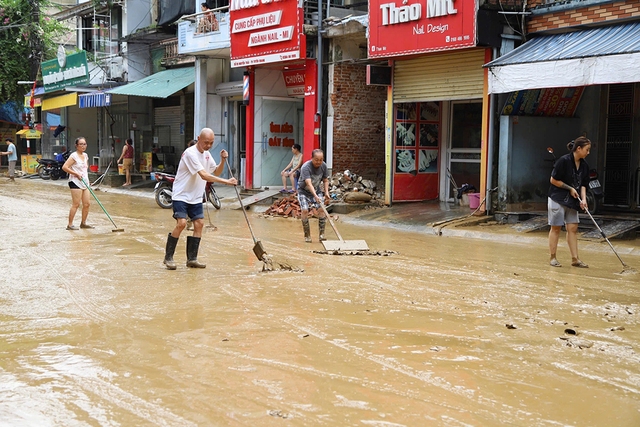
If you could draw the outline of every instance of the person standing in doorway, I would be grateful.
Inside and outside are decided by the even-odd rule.
[[[86,223],[90,205],[90,191],[84,184],[89,182],[88,175],[88,165],[89,159],[86,153],[87,143],[85,137],[78,137],[75,141],[76,151],[72,153],[64,164],[62,168],[69,176],[69,180],[68,184],[71,192],[72,200],[72,205],[69,212],[67,230],[78,230],[77,226],[73,225],[75,215],[81,203],[82,208],[80,228],[85,229],[92,229],[94,227]]]
[[[6,142],[8,146],[6,152],[1,152],[0,154],[8,156],[8,173],[10,181],[15,182],[15,167],[17,160],[17,152],[16,147],[11,138],[6,138],[5,142]]]
[[[551,175],[548,196],[548,220],[551,228],[549,234],[550,265],[554,267],[561,267],[561,263],[557,259],[556,254],[560,231],[563,225],[566,227],[566,238],[572,259],[571,265],[576,267],[587,268],[586,264],[579,259],[577,235],[579,219],[578,211],[587,209],[586,196],[586,187],[589,181],[589,167],[585,159],[590,154],[591,141],[585,137],[581,136],[570,142],[567,146],[569,153],[563,156],[556,161]]]
[[[131,171],[133,163],[134,151],[132,144],[133,142],[131,138],[128,138],[125,143],[121,155],[117,161],[118,165],[122,160],[123,169],[125,172],[125,182],[122,186],[127,186],[131,185]]]
[[[230,185],[236,185],[238,181],[234,178],[225,179],[218,177],[224,169],[224,164],[228,157],[227,150],[222,150],[220,154],[221,161],[218,165],[209,152],[214,142],[214,132],[209,128],[203,128],[197,138],[196,144],[186,149],[182,155],[173,186],[173,216],[176,220],[176,226],[168,236],[165,251],[164,263],[169,270],[175,270],[176,266],[173,257],[180,235],[187,225],[187,217],[192,220],[194,228],[193,236],[187,236],[187,267],[194,268],[205,268],[206,264],[200,263],[197,259],[204,223],[203,200],[203,194],[205,190],[206,182],[218,182]]]
[[[314,149],[312,152],[312,159],[304,163],[300,170],[300,175],[298,185],[298,195],[297,195],[301,210],[301,216],[305,242],[312,243],[308,214],[310,208],[320,208],[324,202],[323,199],[329,200],[329,179],[328,168],[324,160],[324,155],[322,149]],[[318,211],[319,227],[319,240],[322,241],[326,240],[324,235],[326,223],[326,217],[323,210]]]
[[[292,158],[288,165],[281,171],[283,186],[281,193],[295,193],[297,180],[299,176],[299,170],[302,164],[302,159],[301,146],[298,144],[294,144],[291,149],[293,154]],[[287,189],[287,182],[286,184],[287,176],[290,180],[291,186],[290,190]]]

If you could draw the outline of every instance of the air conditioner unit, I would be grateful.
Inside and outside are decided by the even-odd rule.
[[[108,80],[116,80],[120,81],[124,79],[124,75],[123,58],[121,57],[112,57],[106,64],[106,74]]]

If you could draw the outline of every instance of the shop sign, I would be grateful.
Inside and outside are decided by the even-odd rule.
[[[295,60],[304,58],[306,49],[305,38],[302,34],[303,13],[301,0],[230,0],[230,9],[231,67],[243,67],[262,64]]]
[[[66,87],[75,86],[89,83],[89,75],[86,57],[86,52],[84,51],[69,55],[64,54],[59,51],[58,58],[53,60],[43,62],[41,66],[45,93],[62,89]]]
[[[288,96],[305,96],[305,69],[300,69],[298,70],[291,70],[283,71],[283,76]]]
[[[549,88],[528,90],[524,90],[513,92],[506,102],[501,113],[503,115],[512,115],[558,117],[573,117],[583,93],[585,87],[569,87],[567,88]]]
[[[369,5],[369,23],[368,56],[372,58],[376,57],[380,58],[415,54],[434,51],[440,51],[471,47],[476,46],[476,32],[477,0],[410,0],[370,0]]]
[[[42,98],[40,97],[33,97],[34,103],[34,108],[39,107],[41,107],[42,103]],[[29,108],[30,108],[31,94],[24,96],[24,107]]]

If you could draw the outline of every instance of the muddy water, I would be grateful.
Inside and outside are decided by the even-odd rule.
[[[208,264],[205,270],[186,270],[184,235],[177,249],[178,271],[166,271],[161,265],[166,235],[174,225],[169,212],[157,207],[153,199],[101,192],[97,194],[123,233],[111,233],[112,225],[94,202],[89,219],[96,230],[64,231],[70,198],[65,186],[20,179],[16,185],[0,182],[0,264],[0,425],[17,426],[210,426],[428,426],[640,426],[640,281],[637,276],[620,276],[617,260],[603,251],[582,252],[591,269],[547,268],[545,240],[524,244],[441,237],[338,223],[343,238],[365,239],[371,248],[399,251],[392,257],[347,257],[312,254],[309,250],[322,248],[319,243],[303,244],[299,222],[283,219],[265,219],[249,213],[256,234],[272,256],[291,261],[306,271],[263,273],[251,250],[253,243],[240,211],[223,210],[211,213],[218,231],[205,231],[199,259]],[[640,267],[639,257],[629,254],[624,261]]]

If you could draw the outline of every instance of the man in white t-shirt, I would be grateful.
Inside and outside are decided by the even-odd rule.
[[[173,186],[172,198],[173,204],[173,216],[176,220],[176,227],[168,236],[165,254],[164,263],[169,270],[176,270],[176,265],[172,257],[181,233],[187,225],[187,217],[192,220],[194,228],[193,236],[187,236],[187,267],[196,268],[205,268],[206,265],[198,262],[197,257],[204,223],[203,202],[203,195],[205,190],[206,182],[218,182],[230,185],[236,185],[238,181],[234,178],[224,179],[219,177],[223,170],[228,154],[226,150],[220,151],[221,161],[218,165],[209,151],[214,142],[214,132],[209,128],[203,128],[197,138],[197,143],[183,152]]]

